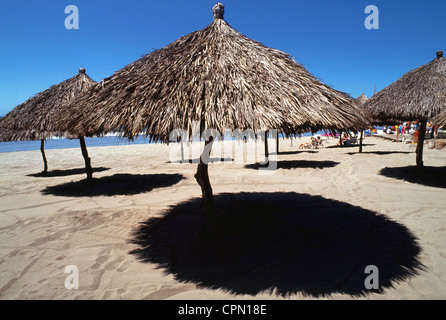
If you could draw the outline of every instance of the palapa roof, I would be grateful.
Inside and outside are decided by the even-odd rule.
[[[213,7],[214,21],[203,29],[189,34],[166,46],[149,54],[121,69],[75,101],[78,110],[70,115],[69,130],[82,131],[85,136],[99,135],[111,132],[118,132],[131,139],[143,132],[154,140],[167,140],[172,129],[186,129],[191,137],[193,122],[200,122],[200,132],[206,129],[215,129],[222,133],[225,129],[256,130],[278,129],[288,134],[310,130],[346,128],[359,129],[366,126],[366,120],[347,94],[334,90],[314,77],[301,65],[296,63],[288,54],[270,48],[239,33],[223,19],[224,5],[218,4]]]
[[[440,128],[446,129],[446,111],[443,112],[432,119],[432,122],[434,126],[438,126]]]
[[[359,106],[361,106],[365,104],[369,99],[363,92],[359,97],[354,100],[355,103]]]
[[[409,72],[393,83],[376,94],[365,104],[365,108],[371,113],[374,118],[383,122],[408,121],[413,121],[419,119],[430,119],[442,111],[446,109],[446,60],[443,56],[443,52],[439,51],[436,58],[427,64]]]
[[[369,120],[371,124],[377,125],[384,124],[389,124],[386,122],[382,123],[382,121],[378,120],[371,115],[368,109],[364,107],[366,103],[369,99],[363,92],[359,97],[354,100],[355,104],[361,108],[364,113],[364,114]],[[391,123],[392,123],[392,120],[387,120]],[[395,123],[399,122],[400,121],[396,121]]]
[[[97,83],[86,74],[85,69],[81,68],[78,74],[71,78],[59,84],[52,86],[48,89],[39,93],[22,104],[15,108],[0,120],[0,141],[35,140],[46,139],[52,136],[70,136],[61,129],[59,124],[55,120],[64,109],[68,108],[70,101],[81,93],[91,88],[91,87]]]

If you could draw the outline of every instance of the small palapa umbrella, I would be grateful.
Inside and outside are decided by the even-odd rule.
[[[432,119],[432,122],[433,126],[437,126],[437,127],[446,129],[446,111],[443,112]]]
[[[224,20],[224,6],[219,3],[213,7],[214,21],[204,29],[191,33],[164,47],[149,54],[125,67],[96,85],[93,89],[74,101],[67,129],[88,136],[102,135],[109,132],[119,132],[124,136],[132,139],[142,132],[155,141],[167,141],[173,129],[184,129],[191,140],[194,122],[199,124],[200,133],[208,129],[217,130],[223,137],[225,129],[242,130],[251,129],[255,132],[276,129],[287,135],[310,130],[347,128],[360,130],[368,127],[368,122],[347,94],[334,90],[314,77],[301,65],[295,62],[288,54],[270,48],[239,33]],[[213,213],[212,189],[209,180],[207,164],[201,160],[195,176],[202,190],[205,211],[210,217]],[[202,158],[210,153],[207,140]]]
[[[363,108],[364,105],[369,99],[363,92],[359,97],[354,100],[354,103],[356,103],[356,105],[362,108]],[[359,153],[362,153],[363,145],[363,130],[361,130],[360,133],[359,149]]]
[[[81,68],[78,74],[73,77],[53,86],[46,90],[41,92],[15,108],[0,120],[0,141],[37,140],[41,140],[41,150],[44,163],[44,173],[48,173],[48,166],[44,148],[44,144],[45,140],[54,136],[71,138],[75,137],[80,139],[82,152],[85,162],[87,174],[87,178],[91,180],[92,174],[91,162],[86,147],[84,137],[75,132],[69,133],[65,132],[55,120],[56,118],[60,119],[59,115],[67,108],[72,99],[91,88],[91,87],[97,83],[86,74],[85,69]]]
[[[369,99],[363,92],[359,97],[354,100],[355,103],[360,106],[363,106]]]
[[[374,119],[383,123],[394,124],[396,120],[400,122],[420,120],[420,126],[418,143],[416,153],[416,161],[418,168],[423,168],[423,148],[426,129],[427,121],[431,119],[446,109],[446,60],[443,56],[443,52],[438,50],[436,59],[416,69],[409,72],[393,83],[376,94],[365,103],[366,110],[372,115]]]

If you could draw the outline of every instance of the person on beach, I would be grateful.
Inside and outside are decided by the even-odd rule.
[[[341,140],[337,142],[337,145],[345,145],[346,141],[349,140],[349,137],[345,131],[342,135],[342,136]]]
[[[312,146],[314,142],[314,137],[311,137],[311,141],[306,143],[303,143],[299,145],[298,149],[303,149],[308,148]]]

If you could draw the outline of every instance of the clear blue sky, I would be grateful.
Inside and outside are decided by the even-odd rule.
[[[226,5],[225,19],[241,33],[268,46],[287,52],[326,84],[357,97],[363,92],[368,96],[372,96],[375,83],[378,91],[395,81],[405,73],[434,59],[437,50],[446,50],[446,0],[288,0],[225,0],[219,0]],[[75,75],[80,67],[84,67],[94,80],[99,81],[155,49],[161,48],[186,34],[203,28],[213,21],[211,8],[218,1],[200,0],[189,1],[113,0],[1,0],[0,8],[0,115],[4,115],[16,106],[38,93]],[[64,23],[67,16],[64,11],[67,5],[76,5],[79,10],[80,23],[79,30],[67,30]],[[367,5],[376,5],[379,10],[379,30],[367,30],[363,24],[367,16],[364,12]]]

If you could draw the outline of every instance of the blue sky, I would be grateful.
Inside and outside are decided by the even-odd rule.
[[[328,85],[357,97],[363,92],[368,96],[372,96],[375,84],[378,91],[395,81],[405,73],[434,59],[437,50],[446,50],[446,0],[297,0],[293,1],[269,0],[220,0],[226,7],[225,19],[236,29],[247,36],[266,45],[289,53],[311,73]],[[16,106],[38,93],[75,75],[80,67],[84,67],[94,80],[99,81],[155,49],[161,48],[186,34],[203,28],[213,21],[211,8],[218,1],[200,0],[189,1],[111,0],[0,0],[0,115],[4,115]],[[64,23],[67,16],[64,8],[69,5],[76,5],[79,10],[79,30],[67,30]],[[379,30],[367,30],[363,24],[368,15],[364,11],[369,4],[379,8]]]

